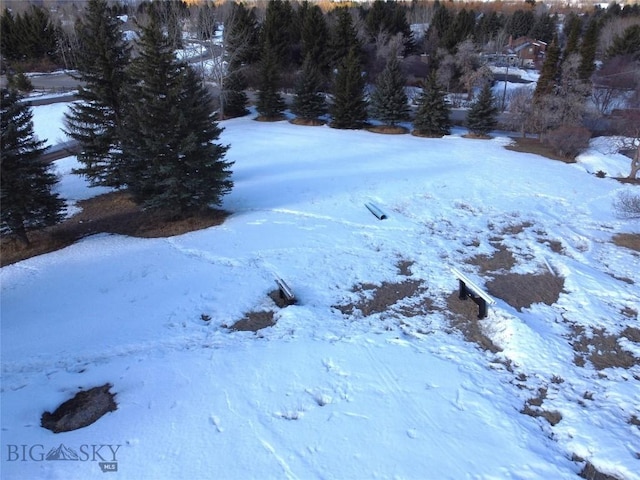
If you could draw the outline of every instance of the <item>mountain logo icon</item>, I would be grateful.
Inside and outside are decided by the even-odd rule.
[[[47,454],[45,458],[47,460],[67,460],[78,461],[79,457],[77,453],[71,448],[67,447],[63,444],[61,444],[56,448],[52,448]]]

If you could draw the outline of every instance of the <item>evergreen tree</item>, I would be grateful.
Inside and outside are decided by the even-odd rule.
[[[547,49],[545,58],[537,84],[534,93],[534,100],[539,98],[552,92],[559,78],[560,66],[560,50],[557,44],[557,39],[554,39]]]
[[[309,56],[312,63],[317,66],[320,73],[325,76],[329,74],[328,43],[329,31],[321,9],[318,5],[314,5],[308,7],[304,14],[301,31],[301,38],[302,56],[305,60]]]
[[[285,109],[285,104],[284,100],[278,91],[280,79],[278,62],[275,54],[268,44],[265,44],[260,67],[260,82],[256,109],[261,118],[268,120],[281,120]]]
[[[0,25],[1,30],[0,45],[3,57],[10,61],[27,61],[47,59],[55,63],[56,58],[57,42],[59,32],[54,25],[47,10],[32,4],[29,9],[14,17],[9,10],[5,8]]]
[[[124,40],[120,27],[120,20],[116,17],[112,16],[106,0],[89,0],[83,18],[76,23],[76,30],[80,46],[77,56],[77,73],[74,77],[82,82],[78,89],[78,96],[81,101],[71,105],[65,116],[66,124],[66,133],[81,145],[77,160],[83,165],[76,172],[87,177],[92,185],[118,187],[122,185],[119,162],[120,142],[118,131],[122,116],[122,96],[126,81],[126,71],[130,58],[129,49]]]
[[[355,53],[359,58],[362,48],[360,42],[357,37],[357,32],[354,26],[350,12],[347,7],[338,7],[333,12],[337,17],[334,28],[332,32],[329,48],[330,52],[331,65],[337,68],[349,54],[352,49],[355,49]]]
[[[126,183],[136,202],[149,209],[160,210],[171,217],[180,217],[199,210],[203,210],[214,204],[220,204],[222,198],[232,187],[230,167],[233,163],[223,160],[228,147],[216,143],[222,130],[215,121],[212,99],[191,67],[175,59],[170,41],[163,34],[157,19],[152,15],[149,24],[143,27],[139,41],[139,57],[134,60],[130,69],[132,83],[127,92],[128,99],[122,130],[122,152],[126,162],[123,167]]]
[[[263,50],[268,45],[274,56],[278,66],[282,68],[287,68],[293,63],[293,47],[296,37],[300,33],[294,31],[295,22],[292,7],[289,1],[279,0],[270,0],[267,5],[266,11],[261,33]]]
[[[564,31],[568,33],[564,50],[564,55],[567,56],[578,51],[578,48],[582,30],[582,21],[579,16],[574,13],[570,13],[564,25]]]
[[[45,141],[38,140],[34,135],[31,109],[16,92],[2,89],[0,103],[0,132],[1,136],[0,175],[0,226],[18,237],[23,242],[29,246],[28,230],[52,225],[60,221],[62,217],[63,202],[53,190],[57,180],[49,166],[41,162],[40,157],[46,148],[43,148]]]
[[[467,114],[467,125],[471,133],[478,136],[486,136],[497,124],[497,119],[498,109],[495,104],[495,100],[491,90],[490,83],[486,82],[477,99],[472,105]]]
[[[598,43],[599,29],[598,23],[596,19],[592,19],[589,24],[585,33],[580,49],[581,60],[578,71],[580,78],[585,81],[589,80],[595,69],[595,62]]]
[[[606,54],[608,58],[623,55],[631,55],[636,60],[640,60],[640,24],[628,27],[622,35],[615,38],[611,47],[607,50]]]
[[[240,69],[234,70],[230,69],[227,74],[223,82],[224,88],[221,97],[221,103],[224,105],[221,108],[224,118],[233,118],[243,116],[249,113],[247,106],[248,98],[245,92],[246,86],[246,81]]]
[[[402,72],[396,55],[391,55],[384,69],[378,77],[376,83],[376,89],[371,93],[370,104],[372,115],[387,125],[394,126],[399,122],[409,119],[409,109],[407,96],[404,89],[406,84],[406,78]]]
[[[300,118],[311,121],[315,121],[327,112],[327,104],[324,95],[321,91],[323,83],[322,77],[312,59],[311,54],[308,54],[304,61],[302,71],[297,83],[292,109],[293,113]]]
[[[230,69],[235,70],[239,69],[243,65],[254,63],[258,58],[260,53],[260,45],[259,30],[254,10],[248,10],[243,3],[233,3],[231,12],[225,24],[223,33],[227,59]]]
[[[543,41],[548,43],[553,39],[556,29],[557,18],[545,12],[537,16],[533,25],[529,31],[528,36],[534,39]]]
[[[336,75],[333,96],[333,100],[330,111],[332,118],[331,126],[335,128],[348,129],[358,129],[363,127],[367,119],[367,102],[365,98],[365,89],[366,83],[362,73],[362,67],[355,49],[352,49],[339,67]]]
[[[437,82],[435,74],[431,74],[428,78],[417,101],[418,107],[413,124],[417,134],[424,136],[428,136],[439,137],[450,134],[451,125],[450,114],[450,108],[443,90]]]

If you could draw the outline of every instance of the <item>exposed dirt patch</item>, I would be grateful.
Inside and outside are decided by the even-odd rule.
[[[41,426],[55,433],[65,432],[79,429],[90,425],[109,412],[117,410],[117,405],[115,402],[115,395],[109,391],[112,386],[110,383],[105,385],[78,392],[74,397],[61,404],[53,413],[47,412],[43,413],[41,419]]]
[[[286,120],[286,116],[282,115],[281,116],[271,117],[262,116],[258,116],[254,118],[255,121],[264,122],[274,122]]]
[[[516,262],[512,252],[503,245],[499,243],[492,243],[492,245],[497,249],[492,255],[484,255],[486,254],[477,255],[468,260],[467,263],[474,265],[480,268],[481,273],[504,271],[508,271],[514,266]]]
[[[575,163],[575,159],[568,159],[556,154],[550,146],[541,142],[536,138],[513,138],[514,143],[504,147],[508,150],[519,152],[536,154],[551,159],[561,161],[564,163]]]
[[[420,280],[409,279],[398,283],[383,282],[380,286],[369,284],[360,284],[354,287],[351,291],[361,293],[362,299],[358,302],[345,305],[335,305],[334,307],[346,315],[352,315],[357,311],[366,316],[387,311],[401,300],[417,296],[423,293],[426,289]]]
[[[579,474],[579,477],[583,478],[587,480],[621,480],[617,477],[611,476],[612,475],[605,474],[597,470],[595,466],[594,466],[588,461],[585,466]]]
[[[401,126],[375,125],[377,126],[370,126],[366,127],[366,130],[374,133],[387,134],[405,134],[409,132],[409,129]]]
[[[557,411],[548,411],[541,408],[547,395],[547,388],[539,388],[537,396],[533,397],[526,401],[524,406],[520,413],[528,415],[532,417],[542,417],[553,426],[557,424],[561,421],[562,417],[561,413]]]
[[[615,335],[607,334],[604,329],[595,329],[588,331],[583,326],[577,325],[571,325],[574,332],[571,344],[576,354],[574,358],[574,363],[579,366],[584,366],[588,359],[596,370],[600,370],[619,367],[627,369],[640,364],[640,359],[636,358],[632,353],[627,351],[622,348],[618,341],[619,337],[626,337],[631,341],[640,342],[640,331],[632,327],[627,327],[619,336]]]
[[[493,279],[489,280],[486,285],[487,289],[490,294],[503,300],[519,311],[530,306],[535,303],[543,303],[549,305],[556,303],[564,287],[564,279],[548,272],[539,274],[522,274],[508,273],[495,275]]]
[[[317,119],[309,119],[299,118],[297,117],[291,120],[290,119],[290,123],[301,126],[321,126],[326,124],[326,121],[321,120]]]
[[[410,260],[400,260],[397,264],[397,265],[400,275],[408,277],[412,275],[411,268],[415,262]]]
[[[463,300],[459,299],[459,291],[453,291],[446,299],[447,308],[449,313],[450,323],[452,327],[461,332],[467,341],[477,344],[480,348],[495,353],[502,351],[499,347],[493,343],[491,339],[483,333],[481,324],[478,318],[478,307],[471,299]]]
[[[411,131],[411,135],[418,137],[425,138],[441,138],[445,135],[438,135],[430,134],[422,132],[419,130],[415,129]]]
[[[261,329],[275,325],[274,315],[274,311],[262,311],[260,312],[249,312],[242,318],[229,327],[232,331],[251,331],[256,332]]]
[[[84,237],[99,233],[111,233],[145,238],[168,237],[206,228],[223,223],[229,213],[219,210],[210,210],[196,213],[188,217],[177,219],[168,218],[161,212],[142,211],[133,201],[127,192],[113,192],[78,202],[81,212],[55,226],[28,233],[32,244],[27,247],[10,237],[0,239],[0,265],[3,266],[38,255],[54,251],[65,247]]]
[[[640,252],[640,234],[621,233],[614,236],[612,240],[615,245],[627,248],[636,251]]]
[[[493,138],[493,137],[489,135],[485,135],[470,133],[469,133],[462,135],[463,138],[474,139],[489,140]]]
[[[564,248],[562,242],[556,240],[552,240],[543,238],[538,238],[537,241],[542,244],[544,244],[548,246],[552,252],[560,254],[564,253]]]
[[[500,231],[504,235],[509,235],[514,236],[519,234],[523,232],[528,228],[532,227],[534,225],[530,222],[527,221],[505,227]]]

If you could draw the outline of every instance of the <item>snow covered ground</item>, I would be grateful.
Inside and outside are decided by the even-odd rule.
[[[615,233],[639,231],[637,222],[616,218],[611,204],[624,185],[588,173],[594,165],[627,161],[596,149],[587,153],[588,162],[570,165],[503,149],[510,139],[500,136],[488,141],[465,139],[459,129],[443,140],[252,121],[252,116],[223,122],[222,142],[231,144],[235,187],[223,206],[233,213],[223,225],[171,238],[141,239],[104,234],[90,237],[65,249],[0,269],[2,289],[2,478],[104,478],[102,468],[118,467],[109,479],[267,479],[348,479],[575,478],[588,461],[600,471],[622,479],[640,479],[640,344],[622,336],[617,344],[637,358],[633,366],[596,369],[588,360],[580,366],[572,343],[577,331],[615,336],[638,326],[640,273],[638,253],[612,244]],[[457,267],[482,286],[486,280],[468,259],[494,252],[497,239],[512,252],[517,262],[511,271],[525,274],[553,270],[564,278],[564,291],[554,305],[536,304],[518,311],[501,298],[480,323],[485,334],[503,350],[495,354],[482,349],[451,328],[445,301],[458,287],[449,267]],[[119,408],[86,428],[56,435],[40,427],[40,417],[79,391],[108,382],[112,383]],[[370,315],[344,314],[336,306],[362,299],[355,285],[402,282],[407,279],[397,266],[411,261],[410,280],[421,281],[427,292],[399,303],[409,306],[432,299],[437,308],[409,317],[396,308]],[[95,193],[70,173],[74,158],[59,161],[60,194],[72,202]],[[277,324],[254,333],[226,329],[249,312],[272,311]],[[275,288],[274,275],[284,277],[298,297],[298,304],[279,309],[267,295]],[[553,426],[545,419],[519,413],[545,390],[540,410],[560,414],[561,420]],[[36,130],[41,137],[56,138],[54,111],[40,116],[36,107]],[[78,461],[44,460],[47,453],[61,445],[78,453]],[[380,222],[364,207],[366,201],[377,204],[389,217]]]

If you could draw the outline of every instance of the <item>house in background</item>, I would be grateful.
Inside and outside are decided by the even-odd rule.
[[[508,45],[504,48],[502,53],[509,59],[509,64],[515,66],[529,68],[540,67],[543,62],[548,43],[527,37],[520,37],[516,39],[510,38]]]

